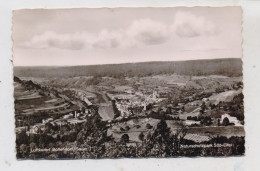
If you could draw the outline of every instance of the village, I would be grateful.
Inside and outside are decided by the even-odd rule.
[[[61,135],[60,131],[65,129],[68,135],[73,134],[76,141],[75,136],[74,128],[79,127],[94,119],[92,117],[99,117],[107,128],[107,136],[112,136],[118,143],[126,133],[129,138],[128,143],[132,144],[141,143],[142,139],[140,135],[146,137],[154,130],[161,119],[166,120],[168,125],[173,133],[176,131],[177,127],[180,123],[186,127],[187,130],[184,139],[198,143],[202,143],[210,140],[214,137],[221,136],[244,136],[243,125],[243,118],[237,115],[238,106],[242,110],[243,107],[239,96],[242,86],[239,81],[234,81],[230,86],[218,87],[214,89],[209,89],[205,92],[202,88],[187,87],[190,82],[188,77],[188,81],[181,83],[170,83],[151,86],[146,84],[143,78],[143,83],[137,82],[138,86],[118,85],[113,88],[103,86],[102,89],[98,87],[98,93],[87,91],[81,88],[64,88],[62,89],[49,86],[47,88],[43,86],[40,90],[45,89],[41,94],[36,96],[35,91],[32,91],[33,95],[21,96],[17,98],[18,102],[24,101],[36,98],[40,99],[48,97],[44,102],[45,106],[32,106],[21,111],[25,114],[18,114],[16,122],[16,133],[25,132],[27,136],[34,134],[40,134],[44,132],[49,132],[48,135],[57,140],[57,134]],[[236,130],[230,135],[230,129]],[[233,101],[237,98],[239,103]],[[49,131],[53,127],[55,131]]]

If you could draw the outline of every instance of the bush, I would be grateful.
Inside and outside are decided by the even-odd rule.
[[[131,129],[129,128],[131,127],[127,126],[125,127],[125,131],[127,131]]]
[[[141,126],[140,125],[136,125],[136,127],[138,130]]]
[[[142,131],[139,135],[139,138],[142,142],[144,139],[144,135]]]
[[[146,125],[147,130],[148,129],[152,129],[154,127],[148,123]]]
[[[129,142],[129,135],[127,134],[123,134],[121,138],[121,142],[125,142],[123,143]]]
[[[230,125],[230,122],[228,118],[226,116],[223,120],[222,124],[223,126],[227,126]]]

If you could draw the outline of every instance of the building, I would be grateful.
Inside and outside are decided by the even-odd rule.
[[[23,131],[27,131],[27,127],[25,126],[21,127],[19,127],[15,128],[15,132],[18,133],[22,132]]]
[[[74,125],[86,122],[86,120],[81,120],[74,118],[70,118],[72,119],[68,119],[67,122]]]
[[[43,124],[48,123],[54,120],[52,119],[54,118],[46,118],[48,119],[43,119],[42,122]]]
[[[73,118],[73,114],[71,112],[70,114],[64,115],[63,118],[66,119]]]
[[[40,130],[43,131],[45,130],[45,124],[41,123],[40,124],[36,124],[31,127],[29,131],[29,133],[34,134],[38,134]]]

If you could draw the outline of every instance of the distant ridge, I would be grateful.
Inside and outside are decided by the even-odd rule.
[[[32,67],[20,66],[14,67],[14,75],[20,77],[63,77],[86,76],[98,76],[96,77],[105,76],[115,77],[128,76],[130,77],[135,76],[145,76],[161,74],[172,74],[174,73],[184,75],[213,75],[211,74],[230,76],[242,76],[242,60],[239,58],[223,58],[221,59],[206,59],[198,60],[176,61],[159,61],[143,62],[133,63],[111,64],[90,65],[72,66],[38,66]]]
[[[233,59],[237,60],[241,60],[241,58],[218,58],[214,59],[202,59],[186,60],[170,61],[150,61],[134,62],[119,63],[109,64],[102,64],[80,65],[75,65],[53,66],[49,65],[51,66],[44,65],[40,66],[42,65],[36,66],[14,66],[14,68],[53,68],[70,67],[74,67],[91,66],[98,66],[103,65],[101,66],[108,65],[116,65],[133,64],[137,64],[154,63],[167,63],[172,62],[176,63],[181,62],[200,61],[211,61],[228,60],[233,60]]]

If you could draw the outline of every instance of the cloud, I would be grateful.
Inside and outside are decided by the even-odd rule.
[[[175,14],[174,21],[175,22],[167,24],[147,18],[140,19],[132,21],[127,28],[121,28],[117,30],[112,30],[104,29],[99,32],[95,33],[91,33],[86,31],[82,32],[70,33],[62,34],[49,31],[42,33],[43,34],[33,36],[31,40],[23,44],[23,47],[32,48],[53,48],[75,50],[79,50],[89,48],[89,49],[94,48],[106,49],[107,48],[124,48],[146,46],[157,45],[162,44],[168,41],[173,38],[173,35],[177,35],[179,37],[184,39],[192,37],[205,36],[213,35],[217,33],[217,28],[214,23],[208,20],[201,16],[197,16],[189,12],[180,11]]]
[[[47,31],[40,35],[33,36],[31,40],[27,42],[25,42],[24,46],[30,48],[37,48],[41,49],[50,48],[56,48],[63,49],[78,50],[84,48],[87,44],[93,40],[93,36],[90,34],[84,32],[84,33],[63,34],[59,34],[51,31]]]
[[[127,35],[131,38],[138,42],[140,42],[143,44],[148,45],[161,44],[167,41],[168,39],[169,38],[167,25],[164,24],[150,19],[142,19],[138,20],[135,20],[127,31]]]
[[[206,19],[202,16],[197,16],[189,12],[180,11],[176,13],[174,19],[174,24],[172,25],[172,29],[175,34],[180,37],[189,37],[206,36],[204,35],[208,36],[217,34],[217,29],[216,25],[212,22]]]
[[[136,47],[142,45],[151,45],[162,44],[168,40],[168,29],[166,25],[156,21],[149,19],[138,19],[140,20],[135,20],[130,24],[128,28],[124,29],[113,30],[113,31],[105,29],[101,30],[100,32],[95,34],[86,32],[88,31],[77,33],[60,34],[50,31],[45,32],[42,34],[33,36],[31,40],[24,43],[23,47],[34,48],[54,48],[75,50],[79,50],[85,48],[113,48]]]
[[[98,35],[97,38],[98,39],[93,42],[93,47],[102,48],[116,48],[120,46],[123,41],[124,34],[120,31],[116,32],[112,31],[109,31],[105,29],[106,30],[102,30]]]

